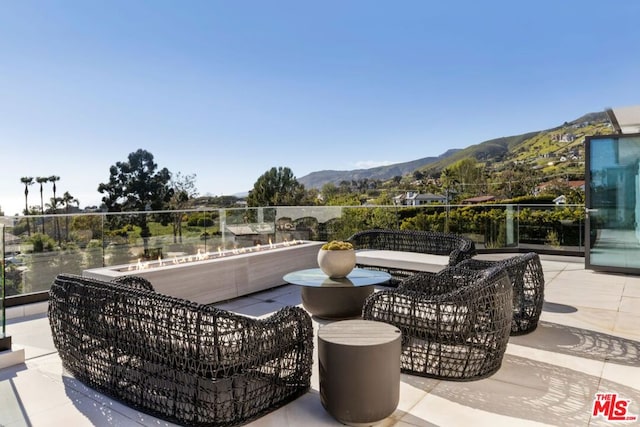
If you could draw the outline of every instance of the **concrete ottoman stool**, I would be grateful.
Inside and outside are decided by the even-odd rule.
[[[320,328],[318,334],[318,348],[320,395],[322,404],[327,411],[340,422],[350,425],[370,425],[378,422],[392,414],[396,409],[399,399],[401,339],[401,333],[396,327],[380,322],[364,320],[346,320],[328,324]]]

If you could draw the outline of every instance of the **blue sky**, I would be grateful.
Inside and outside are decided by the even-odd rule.
[[[231,194],[249,190],[260,175],[273,166],[289,166],[297,177],[323,169],[347,170],[436,156],[451,148],[462,148],[493,138],[549,128],[596,110],[639,104],[640,85],[639,26],[640,4],[637,0],[597,1],[398,1],[148,1],[23,0],[3,2],[0,12],[0,134],[2,162],[0,169],[0,207],[11,216],[25,207],[21,177],[59,175],[58,194],[68,191],[79,200],[81,207],[100,203],[99,183],[109,181],[109,167],[140,148],[152,152],[158,165],[175,173],[196,174],[199,194]],[[29,205],[39,205],[38,184],[30,187]],[[45,200],[51,197],[50,185],[46,185]]]

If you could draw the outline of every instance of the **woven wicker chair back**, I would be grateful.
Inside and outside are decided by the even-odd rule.
[[[154,292],[146,280],[127,279],[117,284],[63,274],[56,277],[51,287],[48,313],[54,342],[65,368],[77,379],[103,393],[139,410],[179,424],[228,426],[244,424],[267,413],[304,394],[310,387],[313,344],[313,332],[310,316],[299,307],[287,307],[262,320],[250,318]]]
[[[372,249],[411,252],[426,254],[448,256],[448,266],[453,266],[466,259],[470,258],[476,254],[475,244],[471,239],[457,234],[427,231],[371,229],[355,233],[348,239],[356,249]],[[405,279],[417,272],[406,268],[372,265],[358,265],[358,267],[384,271],[391,274],[392,278],[387,286],[395,287]]]
[[[480,270],[499,265],[503,267],[507,272],[513,288],[513,318],[511,330],[511,335],[520,335],[529,333],[536,329],[541,314],[544,301],[544,293],[545,279],[539,255],[533,252],[524,254],[497,261],[469,259],[462,262],[457,266],[463,269]]]
[[[470,239],[461,235],[450,233],[410,230],[395,230],[373,229],[355,233],[348,240],[353,243],[356,249],[374,249],[413,252],[438,255],[450,255],[450,265],[452,266],[476,254],[475,243]]]
[[[389,323],[401,329],[403,340],[401,366],[403,372],[433,378],[463,381],[483,378],[493,374],[500,368],[507,346],[512,318],[512,288],[506,272],[500,265],[481,271],[473,271],[450,267],[437,274],[419,273],[409,277],[396,289],[379,291],[368,298],[363,309],[363,318]]]

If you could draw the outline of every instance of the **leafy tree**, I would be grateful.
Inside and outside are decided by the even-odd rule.
[[[374,198],[371,201],[372,204],[377,205],[393,205],[394,203],[393,198],[390,193],[386,192],[381,192],[377,191],[369,194]]]
[[[493,182],[492,189],[499,196],[506,198],[512,198],[532,194],[534,189],[539,183],[540,180],[538,171],[527,168],[521,165],[514,165],[509,168],[502,171]]]
[[[27,217],[29,213],[28,204],[28,187],[34,183],[34,178],[32,177],[21,177],[21,182],[25,185],[25,189],[24,193],[25,197],[25,209],[24,213]],[[28,216],[26,219],[27,221],[27,230],[28,236],[31,236],[29,220]]]
[[[102,240],[103,236],[103,230],[102,217],[99,215],[80,215],[78,216],[74,216],[72,220],[71,228],[76,236],[74,240],[77,240],[83,243],[88,243],[91,239]]]
[[[160,210],[166,207],[173,193],[169,184],[172,175],[167,168],[159,170],[152,153],[139,148],[137,151],[129,154],[127,161],[117,163],[110,167],[110,175],[109,182],[99,184],[98,191],[106,195],[101,199],[109,212],[119,212],[123,211],[134,212],[140,212],[152,210]],[[150,233],[146,215],[134,215],[131,220],[141,228],[140,236],[143,240],[145,257],[148,255],[148,240]]]
[[[441,173],[440,179],[442,186],[444,190],[447,201],[447,205],[451,200],[451,193],[456,187],[458,183],[458,178],[457,174],[455,170],[451,168],[445,168]]]
[[[345,194],[351,192],[351,182],[346,180],[342,180],[339,184],[339,192]]]
[[[57,206],[64,200],[61,198],[51,198],[49,203],[45,203],[46,212],[53,213],[57,212]],[[58,244],[61,244],[61,234],[59,222],[57,215],[53,219],[54,233],[54,237],[58,242]]]
[[[366,178],[356,181],[356,186],[359,192],[365,192],[369,187],[369,180]]]
[[[254,207],[261,206],[293,206],[300,205],[305,196],[305,189],[303,185],[298,182],[296,178],[288,167],[273,167],[258,178],[247,198],[247,204]]]
[[[66,237],[65,235],[66,240],[69,240],[69,208],[70,204],[74,204],[79,205],[79,201],[75,198],[67,191],[63,194],[62,201],[63,205],[64,203],[65,209],[65,213]]]
[[[475,196],[479,194],[481,189],[480,186],[484,180],[482,170],[474,159],[470,158],[465,158],[453,164],[450,168],[456,177],[458,183],[462,188],[462,196]]]
[[[341,217],[335,220],[331,225],[331,239],[342,240],[347,239],[357,231],[365,229],[397,229],[399,224],[395,211],[384,208],[376,208],[354,207],[352,208],[344,208]]]
[[[323,185],[321,189],[321,194],[325,202],[327,202],[334,198],[334,197],[338,195],[340,190],[337,188],[335,184],[330,182]]]
[[[321,204],[320,190],[313,188],[312,188],[305,192],[305,196],[302,201],[302,205],[317,205]]]
[[[179,171],[174,177],[172,174],[169,186],[171,187],[172,193],[169,203],[170,209],[178,211],[172,214],[173,242],[175,243],[179,242],[182,243],[182,226],[183,212],[179,211],[186,208],[189,201],[190,200],[198,196],[198,192],[195,183],[196,174],[186,175],[182,175]]]
[[[361,203],[358,195],[353,193],[340,193],[331,198],[330,200],[326,200],[325,203],[328,206],[359,206]]]

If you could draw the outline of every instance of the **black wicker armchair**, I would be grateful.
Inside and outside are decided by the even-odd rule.
[[[265,319],[255,319],[153,292],[148,282],[133,280],[113,283],[62,274],[55,279],[50,291],[48,314],[54,342],[65,368],[77,379],[103,393],[141,411],[179,424],[209,426],[232,426],[244,424],[278,408],[302,395],[309,389],[312,365],[313,333],[310,316],[299,307],[286,307]]]
[[[438,270],[448,266],[453,266],[466,259],[470,258],[476,254],[475,242],[464,236],[452,233],[409,230],[393,230],[373,229],[355,233],[348,239],[358,252],[357,258],[362,255],[361,251],[372,250],[407,252],[440,256],[443,260]],[[412,266],[411,263],[391,262],[387,264],[383,262],[377,263],[369,261],[365,262],[361,261],[356,266],[363,268],[382,270],[392,275],[391,285],[396,286],[404,279],[424,269],[416,266]]]
[[[479,270],[488,268],[492,266],[499,265],[506,269],[513,287],[513,318],[511,328],[511,335],[521,335],[531,332],[536,329],[542,310],[544,299],[544,290],[545,280],[539,255],[533,252],[498,261],[490,261],[474,259],[465,260],[458,265],[459,268]]]
[[[508,342],[512,316],[512,289],[506,272],[500,266],[481,271],[461,270],[451,266],[438,274],[418,273],[403,281],[397,289],[378,291],[367,299],[363,308],[363,318],[388,323],[398,327],[402,333],[401,370],[406,373],[440,379],[464,381],[484,378],[496,372],[500,367]]]

